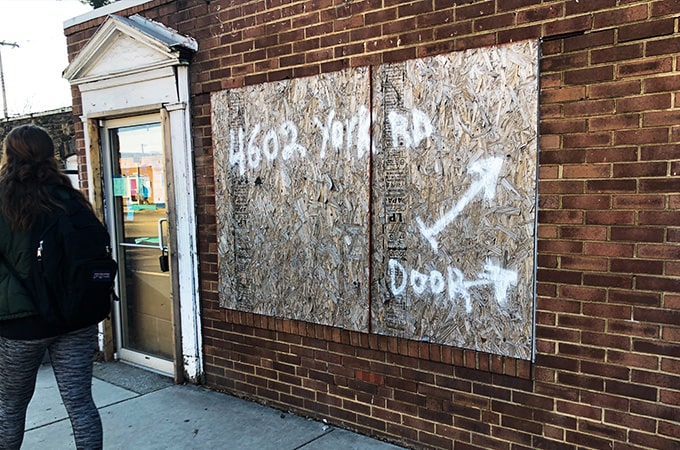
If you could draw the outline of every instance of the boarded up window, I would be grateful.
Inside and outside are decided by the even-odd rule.
[[[223,307],[365,331],[376,332],[528,359],[532,356],[538,92],[538,44],[532,41],[455,53],[410,61],[218,92],[212,98],[219,239],[220,301]]]
[[[223,307],[337,326],[354,330],[366,330],[368,325],[368,255],[370,119],[369,112],[369,70],[364,68],[308,78],[271,83],[216,93],[212,99],[215,152],[217,217],[219,230],[220,303]]]

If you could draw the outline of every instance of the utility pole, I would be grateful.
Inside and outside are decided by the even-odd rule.
[[[2,93],[3,108],[4,118],[8,118],[8,110],[6,96],[5,88],[4,75],[2,63],[1,51],[0,53],[0,85]],[[11,43],[4,41],[0,41],[0,48],[3,46],[16,47],[20,47],[15,43]]]

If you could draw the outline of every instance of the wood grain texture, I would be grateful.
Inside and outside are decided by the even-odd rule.
[[[222,91],[211,95],[215,158],[217,219],[219,230],[220,304],[227,308],[433,342],[526,359],[532,358],[533,329],[538,87],[538,42],[529,41],[383,65]]]

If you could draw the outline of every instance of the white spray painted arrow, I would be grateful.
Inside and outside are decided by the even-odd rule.
[[[494,157],[476,161],[469,165],[467,170],[470,174],[479,176],[477,180],[473,181],[469,188],[459,200],[456,205],[443,216],[431,227],[426,226],[420,217],[416,218],[418,228],[436,253],[438,250],[438,243],[435,237],[451,224],[460,213],[473,199],[480,191],[484,191],[484,198],[489,200],[494,198],[495,195],[497,182],[503,162],[503,159],[499,157]]]

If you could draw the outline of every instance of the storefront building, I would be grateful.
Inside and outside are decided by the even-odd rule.
[[[63,75],[71,84],[81,185],[107,221],[121,268],[118,287],[121,300],[111,321],[102,326],[102,351],[112,357],[330,423],[405,446],[417,448],[628,448],[675,448],[680,438],[680,191],[680,3],[630,0],[344,1],[123,0],[65,23],[70,62]]]

